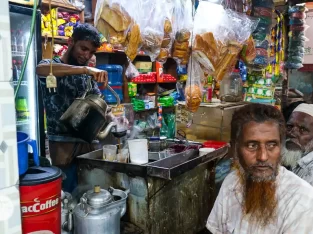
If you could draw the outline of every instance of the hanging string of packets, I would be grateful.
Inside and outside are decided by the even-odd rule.
[[[288,34],[289,39],[288,50],[288,57],[285,64],[285,68],[290,69],[298,69],[302,67],[303,67],[304,51],[305,42],[307,39],[304,33],[307,28],[306,21],[305,22],[306,13],[304,13],[308,10],[305,6],[305,4],[300,4],[295,6],[289,7],[288,13],[289,15],[290,32]]]
[[[275,84],[282,79],[283,69],[284,62],[285,58],[284,50],[285,46],[285,42],[284,33],[285,29],[284,16],[277,10],[275,10],[277,23],[276,24],[272,29],[271,34],[271,39],[272,43],[270,47],[270,57],[274,58],[272,62],[268,65],[267,70],[266,68],[267,77],[271,77],[273,83]]]

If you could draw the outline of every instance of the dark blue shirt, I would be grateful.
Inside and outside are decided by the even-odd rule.
[[[50,92],[46,86],[46,81],[45,77],[39,77],[43,96],[43,101],[46,112],[47,128],[47,132],[50,140],[61,141],[71,141],[76,139],[71,136],[70,132],[65,125],[62,124],[59,119],[68,108],[72,104],[75,99],[80,97],[84,94],[87,87],[87,81],[88,77],[85,73],[81,75],[73,75],[69,76],[57,77],[57,85],[56,92]],[[100,94],[100,91],[96,82],[92,79],[92,85],[93,87],[90,93],[95,94]],[[60,58],[53,58],[53,63],[63,63]],[[51,60],[47,59],[41,61],[40,64],[49,64]]]

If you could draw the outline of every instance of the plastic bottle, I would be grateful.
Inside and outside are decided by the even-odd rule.
[[[16,34],[14,30],[11,30],[11,49],[12,53],[18,52],[17,51],[17,41]]]
[[[17,82],[19,80],[22,68],[22,62],[23,61],[19,60],[17,62]]]
[[[220,96],[221,102],[237,102],[242,101],[242,81],[239,71],[240,73],[239,69],[234,69],[230,76],[226,77],[221,81],[220,86]]]
[[[17,65],[17,61],[16,60],[12,60],[13,68],[13,81],[17,81],[18,79],[19,73]]]
[[[25,50],[24,45],[24,37],[23,32],[22,30],[18,30],[17,43],[17,50],[19,53],[23,53],[25,52],[24,48]]]

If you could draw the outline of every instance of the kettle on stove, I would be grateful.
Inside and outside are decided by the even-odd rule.
[[[107,118],[108,106],[104,99],[102,95],[91,94],[87,95],[91,88],[91,78],[89,78],[87,84],[87,89],[84,95],[80,98],[76,98],[74,101],[62,116],[61,115],[60,121],[70,129],[73,131],[74,136],[84,140],[89,143],[97,139],[102,140],[107,137],[112,128],[116,128],[116,123],[112,122],[108,123]],[[113,93],[117,100],[117,105],[120,105],[120,98],[112,88],[108,84],[107,88]]]

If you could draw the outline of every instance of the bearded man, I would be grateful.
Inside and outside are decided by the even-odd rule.
[[[291,168],[293,172],[301,178],[305,180],[313,186],[313,121],[313,104],[300,104],[293,112],[287,122],[287,131],[286,148],[283,155],[283,165]]]
[[[231,124],[231,152],[234,157],[234,171],[227,176],[223,184],[207,222],[207,228],[214,234],[313,234],[313,187],[283,167],[280,166],[282,145],[284,141],[285,131],[285,123],[282,114],[275,107],[259,104],[250,104],[243,107],[234,113]]]

